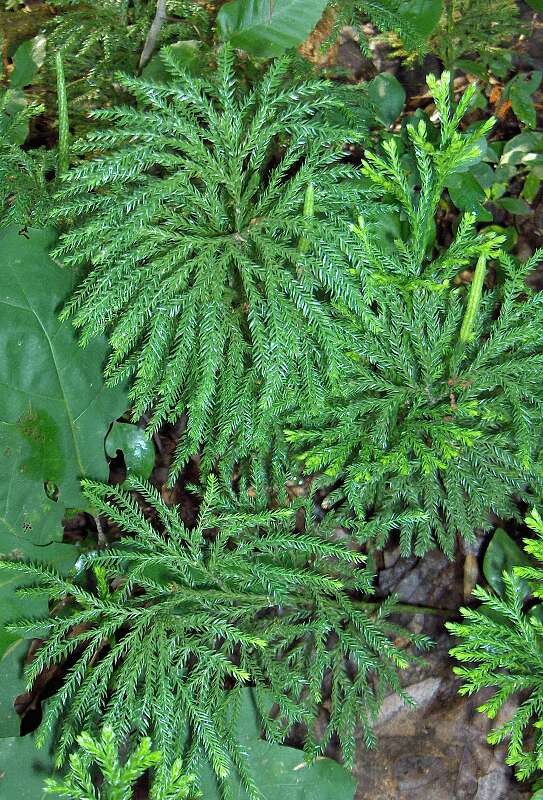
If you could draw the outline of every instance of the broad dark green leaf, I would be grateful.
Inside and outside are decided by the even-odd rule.
[[[492,215],[482,205],[486,198],[484,190],[478,181],[472,174],[465,172],[458,172],[450,175],[445,184],[451,199],[455,206],[462,211],[469,211],[476,214],[479,219],[488,221],[492,221]]]
[[[25,692],[25,683],[23,677],[23,670],[24,660],[28,651],[29,644],[28,640],[14,638],[13,635],[0,628],[0,740],[7,737],[17,737],[20,732],[20,718],[14,709],[14,702],[17,696]]]
[[[10,86],[14,89],[21,89],[31,84],[39,67],[43,63],[45,51],[44,52],[45,38],[43,36],[24,41],[17,49],[14,54],[13,59],[14,68],[10,76]]]
[[[37,750],[33,734],[22,737],[16,737],[0,739],[0,800],[44,800],[51,797],[44,792],[44,779],[53,773],[53,761],[46,749]]]
[[[532,203],[534,200],[538,192],[541,185],[541,178],[531,172],[527,175],[521,193],[522,198],[528,203]]]
[[[517,75],[510,83],[508,89],[508,95],[511,102],[513,111],[520,122],[530,128],[534,128],[537,122],[536,109],[532,95],[540,85],[542,77],[542,73],[538,71],[534,71],[529,75]]]
[[[237,737],[248,758],[249,768],[264,800],[279,800],[283,798],[290,800],[352,800],[356,785],[355,780],[351,773],[337,763],[329,759],[322,758],[311,764],[306,763],[302,752],[293,748],[268,743],[259,738],[260,730],[257,714],[252,698],[252,690],[246,689],[243,693],[243,702],[237,728]],[[207,800],[218,800],[221,796],[218,786],[210,767],[202,767],[200,775],[202,795]],[[247,800],[247,795],[237,779],[231,778],[230,787],[234,800]]]
[[[504,588],[502,575],[504,571],[511,572],[514,566],[530,566],[531,562],[524,552],[503,529],[497,528],[487,548],[483,562],[483,573],[488,583],[497,594],[503,595]],[[529,592],[528,585],[522,581],[524,588],[524,598]]]
[[[532,214],[532,210],[526,201],[520,198],[510,197],[501,197],[496,203],[513,215],[522,216]]]
[[[3,455],[0,465],[0,530],[38,544],[44,544],[62,538],[60,522],[67,509],[85,507],[79,481],[84,476],[107,480],[108,468],[104,453],[104,439],[110,424],[126,410],[128,402],[124,388],[105,389],[101,369],[106,353],[104,340],[95,341],[83,351],[79,346],[70,323],[60,323],[57,314],[59,307],[72,288],[72,275],[55,264],[47,254],[55,236],[51,231],[33,230],[20,235],[14,226],[0,232],[0,349],[3,355],[0,365],[0,449]]]
[[[504,148],[501,159],[501,163],[513,165],[525,162],[533,161],[535,154],[543,152],[543,132],[530,131],[519,134],[508,141]]]
[[[442,14],[443,4],[443,0],[406,0],[402,4],[399,12],[399,16],[404,19],[421,39],[427,39],[435,28]]]
[[[543,0],[526,0],[527,4],[537,11],[539,12],[543,12]],[[543,789],[541,792],[541,797],[543,800]],[[537,796],[537,800],[539,800],[539,796]]]
[[[116,456],[118,451],[122,451],[128,474],[145,479],[149,477],[153,469],[155,461],[155,453],[152,441],[146,436],[144,431],[133,424],[115,422],[112,427],[106,439],[106,452],[112,458]]]
[[[374,77],[368,84],[368,96],[370,101],[374,107],[378,118],[387,128],[397,119],[405,104],[406,96],[404,88],[392,74],[384,72]]]
[[[222,39],[230,41],[233,45],[259,57],[276,57],[304,41],[318,23],[328,3],[327,0],[234,0],[223,5],[217,16],[217,23]]]

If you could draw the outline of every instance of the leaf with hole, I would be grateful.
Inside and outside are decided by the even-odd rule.
[[[112,427],[106,439],[106,452],[112,458],[116,457],[118,451],[122,452],[128,474],[145,479],[149,478],[155,464],[155,453],[152,441],[148,437],[142,429],[133,424],[115,422]]]

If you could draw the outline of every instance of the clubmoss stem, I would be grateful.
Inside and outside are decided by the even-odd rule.
[[[303,216],[307,219],[314,217],[314,185],[310,182],[307,187],[304,200]],[[305,238],[301,237],[298,246],[298,250],[301,254],[305,254],[309,248],[309,242]]]
[[[467,306],[460,332],[459,341],[463,345],[470,341],[472,337],[474,324],[480,304],[486,271],[486,255],[481,255],[478,260],[470,288]]]
[[[57,50],[55,58],[57,85],[58,123],[59,128],[58,143],[57,178],[59,178],[67,172],[69,165],[69,123],[67,97],[65,77],[62,56],[61,52]]]

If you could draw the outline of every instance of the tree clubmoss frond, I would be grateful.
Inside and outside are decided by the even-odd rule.
[[[30,685],[44,668],[69,658],[71,664],[61,689],[49,700],[40,732],[42,742],[60,725],[57,755],[60,764],[70,752],[81,730],[95,731],[105,723],[121,738],[130,733],[150,737],[163,756],[165,769],[169,769],[181,751],[187,751],[186,769],[191,772],[198,758],[206,757],[220,780],[237,770],[250,797],[259,794],[245,774],[239,745],[232,735],[240,691],[253,685],[266,738],[280,743],[294,721],[307,725],[307,753],[313,757],[322,753],[330,737],[337,732],[348,763],[354,756],[354,726],[360,722],[368,745],[375,740],[370,729],[386,690],[392,688],[409,701],[399,684],[397,669],[412,663],[414,655],[392,643],[400,629],[387,619],[394,609],[392,601],[384,605],[353,599],[371,592],[371,577],[360,553],[331,537],[332,516],[323,526],[313,527],[306,503],[307,529],[298,533],[294,528],[295,508],[266,511],[251,503],[235,506],[219,492],[217,481],[210,478],[195,528],[186,528],[175,508],[168,508],[154,488],[133,480],[128,484],[156,514],[157,524],[150,524],[135,496],[118,488],[86,481],[84,488],[90,503],[128,534],[117,546],[83,556],[78,579],[64,579],[50,569],[29,565],[26,572],[37,579],[45,596],[67,599],[63,612],[47,619],[48,637],[26,671]],[[329,722],[322,736],[317,737],[316,723],[325,684],[329,684],[331,703]],[[100,576],[96,591],[82,588],[85,574]],[[428,639],[403,632],[413,644],[426,648]],[[274,702],[280,710],[276,719],[268,715]]]
[[[492,745],[507,741],[507,763],[515,767],[517,777],[521,780],[529,778],[543,766],[543,741],[541,735],[543,724],[543,691],[541,681],[543,670],[543,627],[540,603],[527,609],[524,605],[528,587],[538,599],[542,597],[543,568],[535,567],[514,567],[512,574],[503,572],[504,593],[501,597],[481,587],[475,588],[474,595],[481,603],[480,609],[460,608],[464,620],[460,623],[448,623],[447,627],[459,642],[450,652],[461,664],[453,669],[463,682],[460,693],[470,695],[485,687],[494,687],[494,694],[477,709],[493,720],[507,702],[520,696],[520,702],[507,721],[491,731],[487,739]],[[533,510],[525,522],[537,533],[537,538],[525,540],[525,550],[539,561],[543,561],[543,523],[537,511]]]
[[[353,137],[350,129],[335,124],[332,113],[342,109],[329,84],[314,80],[292,86],[288,79],[289,59],[276,61],[256,88],[243,93],[235,80],[231,50],[222,49],[213,82],[189,76],[166,51],[165,60],[173,76],[168,85],[120,75],[119,83],[137,99],[138,108],[120,107],[96,112],[95,117],[111,125],[74,146],[77,154],[102,154],[69,171],[56,198],[55,218],[72,221],[55,252],[68,266],[91,265],[91,270],[63,314],[72,315],[84,342],[107,330],[113,351],[105,371],[111,384],[132,376],[131,396],[135,417],[152,408],[151,431],[187,411],[189,420],[177,456],[174,474],[205,440],[204,460],[209,464],[235,439],[242,455],[267,439],[273,404],[287,394],[309,403],[323,383],[332,381],[342,372],[344,333],[333,321],[332,303],[340,301],[354,312],[362,311],[362,299],[343,254],[350,236],[347,221],[360,197],[360,186],[351,168],[341,162],[343,143]],[[303,213],[307,191],[314,192],[314,217]]]
[[[543,391],[538,377],[543,363],[543,298],[525,286],[525,276],[543,257],[540,251],[523,266],[499,251],[500,237],[475,233],[473,216],[465,215],[449,248],[436,253],[431,238],[435,214],[447,176],[473,159],[482,128],[463,135],[457,128],[470,100],[467,95],[452,112],[446,74],[440,82],[430,80],[441,121],[440,144],[430,144],[424,124],[410,130],[420,178],[415,188],[409,184],[393,143],[385,147],[385,156],[369,153],[362,169],[388,205],[407,220],[405,237],[391,242],[384,239],[377,209],[370,207],[357,229],[360,243],[354,252],[362,290],[372,308],[373,324],[345,312],[345,324],[352,327],[355,346],[338,395],[326,398],[320,413],[289,412],[287,438],[307,472],[324,472],[319,484],[340,484],[328,503],[344,499],[354,514],[356,535],[383,548],[391,531],[400,528],[402,552],[421,555],[437,544],[452,557],[457,534],[471,540],[475,528],[487,528],[490,510],[503,517],[518,516],[516,498],[528,499],[542,488],[541,463]],[[470,288],[462,288],[459,273],[478,259]],[[487,264],[496,263],[496,286],[491,290],[484,287]]]

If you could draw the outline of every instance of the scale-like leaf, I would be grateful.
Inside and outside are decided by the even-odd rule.
[[[63,270],[50,259],[48,251],[55,238],[53,231],[39,230],[19,233],[16,227],[11,226],[0,233],[0,302],[1,312],[0,335],[0,453],[0,530],[40,545],[60,539],[62,534],[60,522],[67,509],[85,507],[79,482],[82,477],[107,478],[107,464],[104,453],[104,439],[110,424],[126,410],[128,402],[123,388],[105,389],[100,370],[107,350],[103,340],[95,340],[85,351],[79,348],[71,324],[59,322],[57,311],[72,288],[72,273]]]

